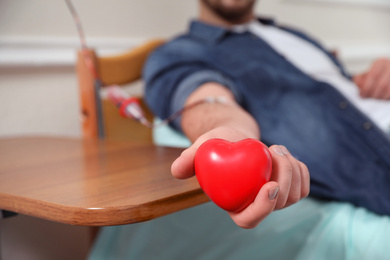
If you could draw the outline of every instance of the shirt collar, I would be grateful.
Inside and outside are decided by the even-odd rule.
[[[216,43],[224,38],[227,34],[231,33],[231,30],[228,28],[220,27],[208,24],[202,22],[197,20],[193,20],[190,25],[190,35],[194,36],[203,40],[211,44],[212,44]],[[275,23],[273,19],[258,18],[258,21],[266,25],[275,25]]]

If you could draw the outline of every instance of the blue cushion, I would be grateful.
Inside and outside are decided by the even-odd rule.
[[[107,227],[102,229],[90,255],[89,260],[112,259],[213,259],[314,259],[318,260],[339,259],[388,259],[388,238],[390,231],[390,223],[389,218],[376,215],[362,208],[356,208],[348,203],[323,202],[311,198],[307,198],[292,206],[273,213],[261,223],[257,228],[250,230],[241,229],[233,223],[228,214],[211,202],[150,221],[131,225]]]
[[[190,146],[191,144],[190,140],[185,136],[168,125],[158,125],[160,126],[154,128],[153,131],[153,140],[155,144],[159,146],[174,147],[185,148]],[[161,120],[157,118],[155,118],[154,122],[157,126],[161,121]]]
[[[348,203],[326,202],[310,198],[306,198],[288,208],[274,212],[254,229],[247,230],[237,227],[226,213],[211,202],[185,210],[147,222],[123,226],[103,227],[90,253],[89,260],[122,259],[212,259],[223,259],[227,260],[246,259],[314,259],[318,260],[339,259],[389,259],[387,250],[390,231],[390,218],[386,216],[379,216],[363,208],[355,207]],[[168,126],[164,126],[154,129],[154,139],[157,145],[183,147],[187,147],[191,144],[188,139]]]

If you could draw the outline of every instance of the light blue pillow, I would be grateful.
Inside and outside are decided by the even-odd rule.
[[[376,215],[362,208],[357,208],[347,203],[325,202],[310,198],[306,198],[288,208],[274,212],[254,229],[248,230],[240,228],[233,223],[228,214],[210,202],[146,222],[129,225],[108,227],[103,228],[89,256],[88,260],[123,259],[157,259],[161,260],[182,259],[222,259],[227,260],[248,259],[315,260],[365,260],[369,259],[382,260],[389,259],[388,248],[390,229],[390,222],[389,217]]]
[[[89,256],[88,260],[119,259],[159,259],[163,260],[178,259],[224,259],[228,260],[243,259],[274,259],[305,260],[309,259],[322,260],[334,259],[338,260],[359,259],[363,260],[370,259],[381,260],[389,259],[388,252],[388,243],[390,235],[390,218],[386,216],[380,216],[361,208],[357,208],[347,203],[331,202],[326,202],[310,198],[306,198],[288,208],[274,212],[263,221],[257,228],[250,230],[241,229],[233,223],[228,214],[211,202],[194,207],[147,222],[121,226],[106,227],[102,228],[99,236]],[[181,147],[188,147],[191,143],[185,136],[168,126],[161,126],[154,129],[153,134],[155,144],[160,146]]]
[[[185,148],[189,147],[191,144],[190,140],[185,136],[168,125],[159,125],[153,129],[153,142],[158,146],[172,147]],[[161,120],[157,118],[155,118],[154,122],[157,126],[161,121]]]

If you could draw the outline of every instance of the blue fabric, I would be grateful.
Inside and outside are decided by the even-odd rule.
[[[299,70],[274,50],[264,41],[248,32],[234,33],[222,28],[215,27],[194,21],[188,33],[180,36],[160,48],[150,57],[144,72],[146,83],[146,100],[153,112],[161,118],[165,118],[171,114],[176,104],[182,105],[189,94],[200,84],[207,81],[228,82],[239,103],[256,119],[261,129],[261,140],[268,145],[283,144],[300,160],[308,166],[311,176],[311,196],[326,199],[351,202],[356,205],[365,207],[379,214],[390,214],[390,139],[368,118],[347,101],[335,88],[323,82],[316,81]],[[289,29],[288,31],[314,44],[320,51],[324,50],[319,43],[300,32]],[[199,75],[191,84],[183,84],[194,76]],[[180,130],[180,121],[172,125]],[[348,77],[343,68],[339,67],[341,73]],[[330,59],[340,66],[330,54]]]
[[[308,198],[286,209],[274,212],[253,230],[244,230],[236,226],[224,211],[211,203],[202,205],[147,222],[124,226],[106,227],[102,228],[89,256],[88,260],[101,260],[110,259],[114,260],[137,259],[227,259],[254,259],[305,260],[309,259],[324,260],[330,259],[343,260],[388,259],[387,245],[390,232],[390,218],[386,216],[380,216],[361,208],[357,208],[347,203],[326,202]],[[154,133],[156,140],[160,140],[163,145],[174,146],[185,146],[190,143],[167,126]]]
[[[365,260],[369,259],[382,260],[388,259],[388,245],[390,229],[390,219],[386,216],[379,216],[362,208],[358,208],[346,203],[328,203],[308,198],[288,208],[274,212],[257,227],[252,230],[241,229],[233,223],[228,214],[212,203],[208,203],[147,222],[124,226],[104,227],[101,231],[88,260],[99,260],[154,259],[164,260],[179,259],[191,259],[214,260],[218,259],[231,260],[242,259],[247,260],[254,259],[305,260],[309,259],[322,260]]]

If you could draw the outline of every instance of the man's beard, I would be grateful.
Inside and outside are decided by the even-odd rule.
[[[252,13],[253,7],[255,3],[255,0],[247,1],[246,5],[239,8],[230,8],[223,5],[220,1],[202,0],[206,6],[210,9],[216,14],[224,20],[229,22],[236,23],[237,23],[248,17],[248,15]]]

